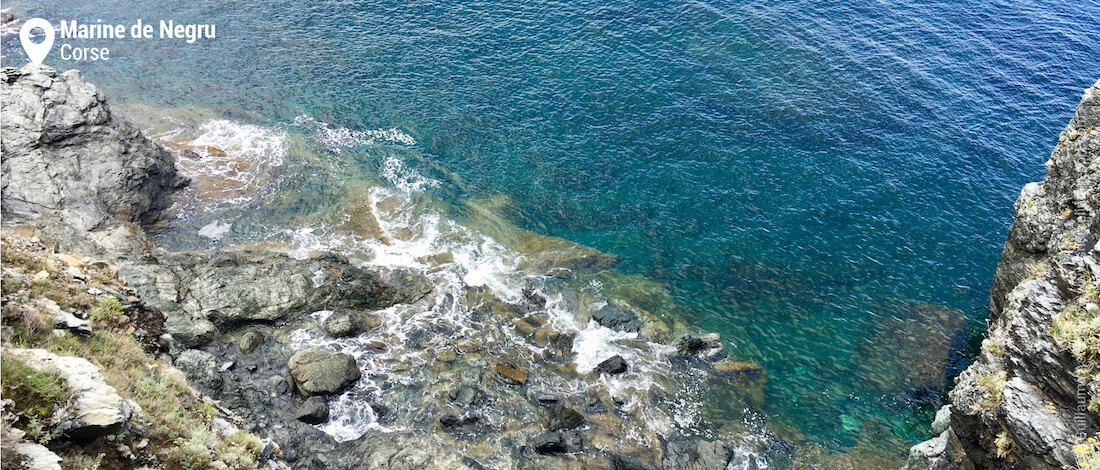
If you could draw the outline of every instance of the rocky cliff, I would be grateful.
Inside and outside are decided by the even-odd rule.
[[[1047,174],[1042,182],[1025,185],[1014,207],[1015,216],[994,281],[988,333],[976,362],[962,373],[932,428],[936,437],[912,448],[907,470],[1100,468],[1096,437],[1100,427],[1100,407],[1096,406],[1100,387],[1100,247],[1096,246],[1100,229],[1100,82],[1086,91],[1073,119],[1061,134],[1046,166]]]

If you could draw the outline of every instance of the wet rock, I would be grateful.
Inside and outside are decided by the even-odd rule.
[[[200,389],[209,390],[215,390],[220,389],[223,383],[216,357],[212,354],[205,351],[191,349],[185,351],[179,355],[174,364],[177,368],[185,374],[190,382]]]
[[[461,470],[479,470],[481,466],[460,454],[450,446],[446,445],[438,437],[421,433],[372,433],[359,442],[356,470],[413,470],[436,469]]]
[[[680,338],[677,344],[677,354],[681,356],[692,357],[705,361],[712,362],[725,358],[727,355],[720,340],[719,334],[714,333],[704,335],[700,336],[686,335]]]
[[[545,433],[536,437],[532,442],[532,446],[537,453],[545,455],[559,454],[567,451],[568,447],[564,437],[560,432],[552,432],[550,433]]]
[[[358,312],[336,311],[329,316],[322,325],[322,329],[332,337],[339,338],[358,335],[358,334],[380,326],[382,322],[378,316]]]
[[[643,325],[641,321],[635,313],[623,306],[613,303],[609,303],[592,314],[592,319],[602,326],[620,331],[635,332],[640,331]]]
[[[547,428],[552,431],[573,429],[581,426],[585,423],[585,419],[582,414],[571,408],[558,405],[549,410]]]
[[[540,406],[553,406],[563,404],[563,399],[561,396],[543,392],[533,391],[529,394],[531,401]]]
[[[556,455],[568,453],[580,452],[583,448],[584,440],[583,436],[580,432],[572,431],[556,431],[542,434],[535,437],[530,444],[536,453],[543,455]]]
[[[624,373],[628,371],[629,367],[626,361],[620,355],[615,355],[610,358],[605,360],[598,364],[595,370],[598,374],[607,374],[614,375]]]
[[[320,348],[311,348],[295,353],[288,362],[291,374],[295,381],[298,391],[305,396],[320,395],[330,395],[339,393],[350,387],[361,378],[361,372],[352,356]]]
[[[251,330],[244,333],[239,339],[237,344],[239,351],[243,354],[249,354],[265,342],[265,338],[262,332]]]
[[[638,460],[629,456],[616,454],[611,456],[609,470],[651,470],[647,467]]]
[[[458,415],[448,414],[442,416],[439,420],[440,425],[443,430],[447,432],[457,432],[472,433],[476,431],[478,426],[482,419],[475,415]]]
[[[329,408],[325,399],[319,396],[314,396],[309,398],[300,406],[295,414],[295,418],[308,424],[319,424],[328,420],[329,416]]]
[[[485,393],[475,387],[464,385],[452,390],[448,395],[450,401],[463,406],[468,407],[482,402],[485,398]]]
[[[766,377],[766,372],[762,365],[755,361],[737,360],[723,359],[713,364],[714,371],[719,374],[734,378],[746,380],[754,380]]]
[[[55,369],[63,379],[66,392],[72,397],[73,403],[70,408],[66,409],[59,425],[60,430],[73,437],[97,437],[116,433],[126,428],[133,413],[131,404],[120,396],[114,387],[107,385],[103,376],[95,365],[83,358],[72,356],[59,356],[42,349],[19,349],[14,348],[5,350],[5,354],[10,354],[21,359],[36,370]]]
[[[507,363],[501,362],[496,365],[495,369],[497,373],[511,383],[521,385],[526,384],[528,377],[528,373],[526,370],[519,368]]]

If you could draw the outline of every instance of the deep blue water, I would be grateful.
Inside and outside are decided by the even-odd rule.
[[[286,123],[303,114],[350,130],[397,127],[416,139],[418,157],[407,163],[451,182],[443,197],[459,200],[506,194],[515,202],[503,215],[522,227],[576,241],[622,257],[618,269],[665,283],[682,306],[671,313],[721,335],[739,355],[760,361],[769,371],[767,413],[816,441],[841,450],[857,444],[860,429],[876,429],[902,442],[922,439],[953,368],[965,363],[967,345],[982,329],[992,277],[1020,187],[1043,176],[1043,164],[1084,89],[1100,78],[1100,4],[1089,1],[788,1],[700,2],[671,1],[479,2],[438,0],[395,3],[364,1],[273,2],[151,1],[137,9],[125,1],[51,1],[7,4],[31,16],[125,23],[163,19],[217,24],[218,38],[189,45],[166,41],[83,41],[80,45],[110,45],[111,62],[70,64],[53,55],[45,63],[59,68],[78,67],[116,101],[210,108],[227,117],[263,124]],[[24,60],[7,35],[2,49],[8,65]]]

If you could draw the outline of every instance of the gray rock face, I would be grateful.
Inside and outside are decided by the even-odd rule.
[[[37,370],[52,368],[58,371],[65,382],[66,391],[73,397],[74,404],[63,419],[60,427],[69,435],[79,437],[88,437],[103,436],[124,430],[134,412],[131,404],[120,396],[115,388],[108,385],[97,367],[85,359],[73,356],[59,356],[42,349],[9,349],[5,352],[26,361],[27,365]]]
[[[361,378],[361,372],[352,356],[320,348],[311,348],[295,353],[290,359],[288,365],[300,393],[307,396],[336,394],[344,391]]]
[[[1086,91],[1074,117],[1061,135],[1046,165],[1048,175],[1042,182],[1025,185],[1014,207],[1015,216],[995,278],[991,298],[990,328],[978,360],[962,373],[950,395],[949,425],[945,430],[939,415],[933,428],[940,435],[911,449],[907,470],[946,469],[1027,469],[1049,470],[1078,467],[1072,446],[1100,431],[1100,416],[1081,409],[1097,396],[1097,387],[1089,380],[1079,378],[1075,372],[1083,366],[1096,367],[1088,359],[1073,355],[1069,344],[1061,344],[1054,334],[1056,320],[1067,311],[1097,310],[1093,292],[1100,277],[1100,252],[1096,243],[1100,230],[1100,82]]]
[[[388,307],[397,303],[418,301],[431,291],[431,284],[422,274],[404,270],[360,268],[350,265],[346,258],[331,254],[304,260],[295,259],[279,253],[263,251],[235,251],[211,253],[173,253],[156,256],[154,263],[147,259],[120,262],[120,273],[147,303],[168,315],[166,325],[169,332],[186,347],[200,346],[212,340],[220,330],[250,323],[270,323],[288,320],[324,307],[370,310]],[[372,322],[365,317],[360,328],[370,327]]]
[[[6,68],[0,73],[0,102],[5,112],[0,132],[4,145],[2,200],[5,223],[32,223],[45,219],[57,220],[79,232],[94,232],[101,241],[109,242],[131,230],[128,224],[146,225],[155,221],[170,204],[169,195],[188,181],[176,174],[171,155],[162,147],[143,136],[137,128],[111,112],[103,94],[74,70],[59,74],[52,68],[30,64],[20,69]],[[110,244],[122,249],[126,243]]]

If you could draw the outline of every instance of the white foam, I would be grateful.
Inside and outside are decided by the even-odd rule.
[[[177,155],[177,167],[181,174],[193,179],[189,192],[193,200],[186,205],[191,210],[210,211],[226,206],[244,203],[275,190],[277,186],[272,182],[273,169],[283,165],[287,154],[287,134],[270,128],[226,120],[212,120],[201,125],[197,131],[198,136],[190,140],[175,140],[190,132],[185,128],[181,127],[163,134],[159,138]]]
[[[311,125],[315,127],[315,133],[317,137],[326,148],[334,153],[341,154],[345,149],[356,146],[376,145],[385,143],[390,144],[397,144],[407,146],[413,146],[417,143],[412,137],[397,128],[365,130],[352,130],[341,127],[331,127],[327,123],[316,120],[308,116],[299,116],[295,118],[295,123],[301,125]]]
[[[231,230],[232,224],[228,223],[223,224],[218,221],[214,221],[202,227],[198,231],[198,235],[215,240],[220,238]]]

